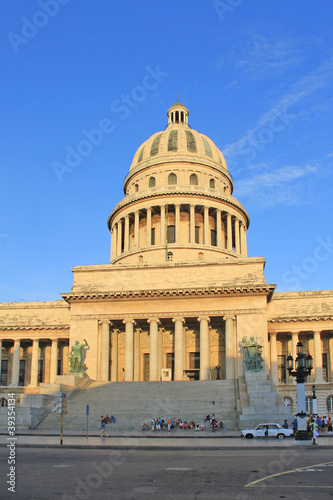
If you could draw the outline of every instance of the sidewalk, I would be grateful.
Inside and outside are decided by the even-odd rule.
[[[25,430],[16,434],[16,447],[55,448],[88,448],[96,449],[105,448],[135,450],[180,450],[189,449],[212,450],[269,449],[284,449],[294,447],[299,448],[299,445],[295,445],[293,437],[280,440],[276,439],[250,439],[240,438],[240,431],[226,431],[222,433],[215,433],[205,432],[198,434],[171,433],[165,432],[158,434],[149,431],[145,433],[114,433],[108,438],[101,438],[98,432],[89,432],[88,439],[83,431],[74,433],[69,431],[63,433],[63,445],[60,445],[60,431],[43,431]],[[333,449],[333,435],[329,436],[320,436],[317,440],[319,447],[312,446],[311,441],[307,442],[306,447],[318,449],[320,448]],[[4,431],[0,431],[0,447],[6,446],[11,438]]]

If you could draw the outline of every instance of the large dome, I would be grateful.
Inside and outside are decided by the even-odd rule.
[[[217,147],[211,139],[191,128],[188,123],[188,117],[189,113],[186,107],[179,102],[170,107],[167,113],[168,117],[168,123],[164,131],[156,132],[138,148],[135,154],[131,165],[129,174],[130,176],[147,167],[161,163],[166,163],[184,161],[192,163],[197,163],[209,166],[225,173],[227,169],[226,163],[222,153]]]

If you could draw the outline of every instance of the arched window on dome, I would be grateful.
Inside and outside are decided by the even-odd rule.
[[[156,181],[155,177],[150,177],[149,182],[149,188],[155,187],[156,185]]]
[[[168,180],[168,185],[176,185],[177,183],[177,177],[175,173],[171,173],[170,175],[169,173]]]
[[[139,190],[139,185],[137,184],[135,184],[135,192],[138,192]]]
[[[193,173],[192,175],[191,173],[190,180],[190,185],[198,185],[198,179],[197,175]]]
[[[215,189],[215,181],[214,179],[210,179],[209,183],[210,187],[210,188]]]

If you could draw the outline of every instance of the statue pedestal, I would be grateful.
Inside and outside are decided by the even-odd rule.
[[[62,375],[58,375],[56,378],[56,383],[63,385],[69,386],[73,386],[75,387],[82,379],[87,377],[87,375],[83,373],[69,373]]]

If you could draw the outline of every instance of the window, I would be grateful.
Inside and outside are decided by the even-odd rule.
[[[215,189],[215,180],[214,179],[210,179],[209,185],[211,186],[209,187]]]
[[[156,185],[156,181],[155,177],[150,177],[149,182],[149,188],[155,187]]]
[[[43,361],[42,359],[38,361],[38,383],[43,383],[44,381],[44,359]]]
[[[173,225],[169,225],[171,226],[167,226],[167,243],[175,243],[175,226]]]
[[[19,365],[19,381],[18,385],[20,386],[24,386],[25,378],[25,360],[20,360]]]
[[[328,380],[328,368],[327,353],[323,353],[322,356],[322,366],[323,380],[327,382]]]
[[[199,369],[200,367],[200,352],[190,352],[189,355],[189,369]]]
[[[312,414],[312,410],[313,406],[312,401],[312,396],[307,396],[306,399],[306,413]]]
[[[292,412],[293,409],[292,406],[292,400],[289,396],[283,398],[283,402],[284,406],[290,407]]]
[[[8,366],[8,360],[4,360],[3,358],[1,365],[1,379],[0,384],[3,385],[7,385]]]
[[[211,245],[213,246],[217,246],[217,231],[215,230],[211,230]]]
[[[200,228],[199,226],[195,226],[195,243],[199,244],[200,232]]]
[[[168,185],[176,185],[177,183],[177,178],[176,174],[172,173],[171,173],[168,178]]]
[[[191,174],[190,179],[190,185],[198,185],[198,178],[196,174]]]
[[[151,245],[155,245],[155,228],[152,228],[151,231]]]
[[[1,407],[6,407],[8,406],[8,402],[7,399],[3,398],[1,398]]]
[[[137,184],[135,184],[135,191],[136,193],[139,189],[139,185]]]
[[[279,355],[277,360],[278,364],[278,379],[280,383],[286,383],[286,359],[285,355]]]
[[[327,409],[328,413],[331,413],[333,410],[333,397],[332,395],[327,398]]]

